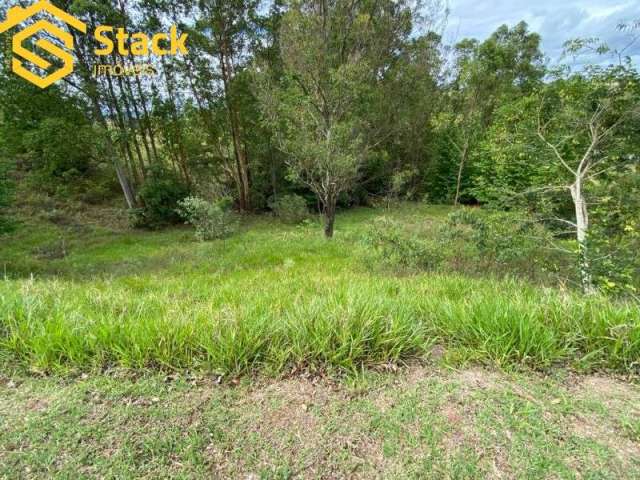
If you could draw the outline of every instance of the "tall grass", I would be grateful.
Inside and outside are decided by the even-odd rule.
[[[461,274],[398,275],[365,265],[366,249],[359,240],[379,212],[363,209],[339,217],[337,239],[327,243],[314,227],[288,227],[253,218],[241,233],[223,241],[204,243],[191,241],[191,233],[181,230],[152,233],[123,233],[50,231],[36,223],[3,240],[0,257],[8,259],[9,275],[25,273],[25,279],[0,280],[0,363],[47,372],[101,369],[116,366],[135,368],[196,369],[235,375],[260,371],[278,373],[294,368],[354,370],[365,366],[406,360],[428,354],[434,344],[443,345],[452,358],[462,357],[504,366],[523,365],[540,369],[563,363],[587,369],[606,368],[635,373],[640,369],[640,311],[637,304],[615,303],[599,296],[586,299],[574,294],[537,287],[520,281],[470,278]],[[449,209],[415,205],[384,213],[402,222],[436,224],[445,217]],[[33,255],[34,247],[48,239],[65,237],[69,252],[64,259],[48,260]],[[32,280],[26,271],[40,272]]]
[[[525,365],[542,370],[556,364],[569,364],[586,368],[609,368],[624,372],[638,371],[640,358],[640,324],[638,307],[631,304],[614,304],[603,298],[584,298],[531,287],[515,280],[472,280],[461,276],[425,275],[403,278],[389,278],[348,271],[327,275],[301,267],[283,271],[237,272],[224,278],[214,275],[143,276],[78,283],[62,280],[0,282],[0,359],[42,371],[88,370],[119,366],[135,368],[199,369],[235,375],[259,371],[280,372],[293,367],[351,370],[364,366],[404,360],[428,354],[434,343],[463,351],[476,360],[503,365]]]

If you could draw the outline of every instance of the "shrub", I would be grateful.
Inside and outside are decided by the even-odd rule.
[[[270,206],[277,218],[281,219],[284,223],[299,224],[309,217],[309,212],[306,201],[303,197],[295,194],[289,194],[281,197],[272,202]]]
[[[389,195],[394,199],[403,200],[412,200],[416,198],[417,192],[417,188],[416,186],[420,178],[420,173],[418,169],[414,167],[412,167],[393,174],[391,178]]]
[[[137,194],[142,207],[130,211],[133,227],[140,228],[157,229],[168,225],[180,223],[182,219],[177,211],[178,203],[189,195],[189,189],[175,173],[162,168],[157,168],[150,171],[144,183]]]
[[[79,179],[86,175],[90,169],[93,150],[96,140],[96,132],[91,125],[79,123],[81,119],[45,118],[37,124],[36,128],[25,132],[23,138],[24,146],[28,153],[32,170],[37,176],[41,186],[50,187],[63,186],[69,186],[67,181],[69,177]],[[73,137],[73,143],[67,140]]]
[[[12,183],[9,177],[9,167],[7,162],[0,158],[0,234],[7,232],[13,229],[13,223],[6,212],[11,203],[12,196]]]
[[[191,196],[183,199],[178,204],[177,212],[186,222],[192,225],[196,228],[196,238],[201,241],[206,241],[223,238],[227,237],[236,231],[238,223],[237,219],[231,210],[231,200],[226,198],[215,202],[210,202],[198,197]]]
[[[462,209],[451,213],[441,231],[443,242],[454,248],[468,260],[482,269],[493,268],[501,272],[525,273],[531,276],[555,266],[555,260],[551,260],[548,246],[552,244],[552,235],[544,226],[526,213],[520,212],[487,211],[478,209]]]
[[[366,233],[363,239],[375,259],[389,265],[416,270],[442,270],[473,274],[493,273],[499,275],[513,275],[543,282],[558,280],[559,271],[565,275],[562,280],[575,278],[571,255],[550,248],[553,244],[552,234],[534,218],[523,213],[486,211],[478,209],[462,209],[450,214],[445,223],[437,227],[427,224],[403,224],[385,217],[376,220]]]
[[[640,210],[640,163],[622,172],[609,175],[609,181],[596,186],[599,200],[592,210],[592,220],[588,242],[593,277],[597,287],[610,294],[636,297],[640,297],[640,257],[637,252],[640,251],[640,218],[638,214]]]
[[[442,258],[437,244],[430,243],[404,228],[401,224],[387,217],[382,217],[375,220],[364,237],[365,244],[373,248],[376,255],[386,264],[411,269],[429,269],[437,267]]]

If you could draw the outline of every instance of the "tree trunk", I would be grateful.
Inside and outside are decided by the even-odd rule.
[[[139,97],[141,98],[141,103],[144,115],[145,121],[149,136],[152,150],[154,158],[156,163],[159,163],[160,158],[158,154],[157,145],[152,123],[151,116],[147,107],[146,102],[147,101],[144,96],[142,87],[139,76],[134,76]]]
[[[325,223],[324,228],[325,238],[329,239],[333,238],[336,213],[336,199],[330,196],[324,203],[324,211]]]
[[[468,142],[465,142],[463,149],[460,153],[460,159],[456,187],[456,193],[454,201],[454,206],[458,206],[460,197],[462,176],[464,170],[468,148]]]
[[[178,166],[178,170],[183,176],[188,186],[192,186],[193,182],[189,170],[187,162],[187,155],[184,140],[184,134],[182,125],[180,123],[179,113],[176,104],[176,100],[179,94],[176,89],[174,77],[163,57],[160,57],[164,76],[170,109],[170,113],[175,127],[176,135],[175,142],[177,145],[177,150],[174,149]]]
[[[121,132],[121,140],[125,153],[125,162],[128,161],[128,168],[133,177],[135,183],[139,185],[141,182],[141,175],[138,170],[129,140],[131,136],[129,131],[125,122],[125,116],[122,111],[110,76],[107,76],[107,83],[110,103],[109,107],[111,111],[116,113],[115,119],[116,119]]]
[[[118,180],[123,192],[128,208],[132,209],[136,207],[136,203],[135,194],[121,166],[115,160],[115,152],[112,148],[112,144],[108,141],[108,147],[112,149],[112,154],[114,158],[113,164],[115,169]]]
[[[91,103],[94,113],[95,119],[104,129],[106,133],[106,144],[109,156],[113,165],[127,205],[130,209],[136,207],[136,194],[119,160],[115,147],[109,134],[109,125],[103,113],[100,101],[99,84],[91,75],[91,69],[82,48],[76,48],[76,55],[78,59],[80,76],[85,85],[85,91]],[[71,34],[74,40],[74,44],[78,46],[82,45],[75,31],[71,28]],[[92,21],[92,26],[95,27],[95,22]]]
[[[589,225],[589,220],[588,211],[582,188],[582,177],[577,177],[575,182],[570,188],[576,215],[576,227],[578,248],[580,277],[582,287],[584,294],[593,294],[595,291],[592,278],[588,252],[587,240]]]
[[[227,51],[227,39],[222,39],[221,42],[219,58],[220,62],[226,103],[229,115],[230,126],[236,162],[238,190],[239,194],[239,207],[241,211],[245,212],[250,210],[250,186],[249,169],[246,151],[243,145],[240,119],[231,90],[231,83],[234,73],[229,54]]]

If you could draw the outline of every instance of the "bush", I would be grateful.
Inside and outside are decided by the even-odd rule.
[[[620,172],[609,175],[608,181],[596,186],[599,200],[592,210],[590,235],[588,241],[593,278],[597,287],[606,293],[623,296],[640,297],[640,257],[637,252],[640,251],[640,218],[638,214],[640,210],[640,163]]]
[[[420,173],[418,169],[414,167],[412,167],[393,174],[391,178],[389,195],[394,199],[403,200],[414,200],[417,195],[417,188],[416,186],[420,178]]]
[[[435,227],[429,223],[409,225],[384,217],[377,219],[364,236],[364,243],[377,261],[393,266],[416,270],[455,271],[471,275],[491,273],[501,276],[507,274],[544,282],[558,279],[558,271],[565,274],[562,280],[575,277],[571,255],[548,248],[553,244],[552,234],[534,218],[523,213],[486,211],[478,209],[462,209],[451,213],[444,224]]]
[[[477,209],[461,209],[450,214],[441,232],[443,242],[463,256],[462,260],[475,265],[483,270],[492,268],[499,272],[524,273],[531,277],[555,267],[556,259],[551,260],[549,247],[552,243],[552,235],[544,226],[526,213],[519,212],[488,211]]]
[[[364,239],[366,245],[373,248],[376,255],[385,263],[389,265],[412,269],[431,269],[437,267],[442,259],[438,245],[421,239],[418,235],[407,230],[399,223],[386,217],[381,217],[374,222],[367,232]]]
[[[309,212],[306,201],[303,197],[293,194],[283,196],[272,202],[271,207],[276,217],[280,219],[285,223],[298,224],[302,222],[309,217]]]
[[[133,209],[130,213],[133,226],[139,228],[157,229],[168,225],[180,223],[182,219],[177,211],[178,203],[189,195],[189,189],[179,177],[174,173],[162,168],[157,168],[150,171],[144,183],[138,193],[138,198],[142,205],[141,208]]]
[[[201,241],[206,241],[228,237],[237,230],[238,222],[236,217],[231,210],[232,201],[226,198],[215,202],[210,202],[198,197],[191,196],[184,199],[179,202],[177,212],[186,222],[192,225],[196,228],[196,238]]]
[[[0,234],[11,231],[13,228],[13,223],[9,217],[7,211],[9,206],[10,206],[13,194],[13,187],[10,179],[8,162],[7,162],[0,158]]]

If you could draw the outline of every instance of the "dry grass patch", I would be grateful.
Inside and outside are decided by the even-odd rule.
[[[393,373],[366,373],[356,378],[343,380],[294,377],[280,380],[246,379],[236,385],[220,384],[216,379],[157,375],[139,378],[115,377],[89,377],[66,383],[49,379],[26,378],[0,381],[0,477],[66,477],[78,471],[89,477],[279,478],[523,478],[569,478],[573,476],[625,479],[640,475],[640,443],[624,433],[623,423],[636,415],[640,397],[637,385],[604,376],[565,376],[554,378],[531,374],[509,374],[477,367],[456,371],[413,365]]]

